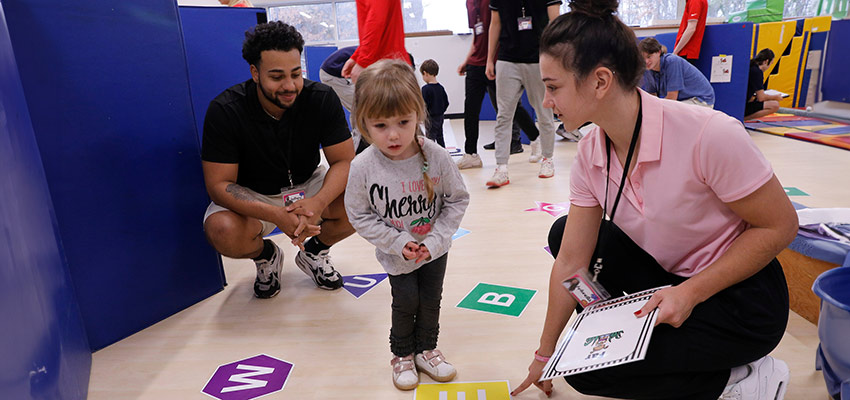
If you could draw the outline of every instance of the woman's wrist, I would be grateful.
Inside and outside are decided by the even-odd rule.
[[[544,363],[549,361],[551,357],[551,355],[549,356],[545,356],[540,354],[538,349],[534,353],[534,357],[536,361],[544,362]]]

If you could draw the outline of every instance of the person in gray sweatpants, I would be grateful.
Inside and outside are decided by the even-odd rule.
[[[488,78],[496,80],[498,112],[495,133],[497,168],[492,178],[485,184],[489,187],[495,188],[510,184],[507,168],[511,136],[511,123],[516,109],[512,106],[519,100],[524,89],[532,106],[537,114],[540,136],[531,143],[532,161],[540,160],[539,178],[548,178],[554,176],[554,165],[553,160],[555,127],[553,111],[544,109],[542,104],[545,90],[539,67],[539,45],[540,35],[550,20],[558,16],[561,0],[526,0],[519,2],[511,0],[490,0],[491,15],[488,57],[486,71]]]

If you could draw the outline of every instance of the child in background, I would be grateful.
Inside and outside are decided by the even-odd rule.
[[[427,138],[436,141],[441,147],[445,148],[445,144],[443,136],[443,128],[444,114],[449,105],[447,94],[443,86],[437,82],[436,77],[439,71],[439,65],[433,59],[428,59],[421,64],[420,69],[423,79],[426,83],[421,90],[428,111]]]
[[[352,161],[344,199],[349,220],[360,235],[376,247],[376,257],[389,276],[392,294],[392,323],[390,331],[390,348],[395,357],[391,360],[393,384],[401,390],[413,390],[419,384],[418,369],[437,381],[446,382],[455,378],[456,370],[436,348],[439,330],[440,303],[449,247],[469,202],[469,196],[459,171],[446,151],[421,136],[420,124],[425,117],[425,106],[412,67],[398,60],[382,60],[365,69],[358,78],[355,91],[355,121],[364,139],[373,144]]]

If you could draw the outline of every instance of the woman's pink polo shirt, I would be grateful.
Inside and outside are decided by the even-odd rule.
[[[669,272],[686,277],[696,274],[720,257],[747,227],[746,223],[724,204],[744,198],[768,182],[773,176],[772,168],[753,142],[740,122],[718,111],[669,100],[662,100],[641,91],[643,118],[637,163],[625,185],[614,221],[633,241],[649,253]],[[606,164],[606,149],[603,130],[597,127],[579,142],[577,155],[571,173],[570,200],[575,206],[590,207],[601,205],[605,200]],[[624,171],[612,147],[608,205],[610,213]]]

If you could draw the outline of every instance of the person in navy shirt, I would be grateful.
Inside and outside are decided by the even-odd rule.
[[[439,72],[439,65],[433,59],[428,59],[421,64],[420,69],[423,79],[426,83],[421,90],[427,108],[428,116],[427,131],[426,135],[428,139],[436,141],[441,147],[445,148],[445,144],[443,136],[443,128],[444,114],[448,107],[449,103],[447,94],[443,86],[437,82],[436,77]]]
[[[779,111],[779,102],[782,98],[782,95],[765,93],[764,73],[770,66],[775,56],[772,50],[765,48],[760,51],[750,62],[746,99],[744,120],[750,120],[759,118]]]
[[[660,97],[713,108],[715,101],[714,90],[706,77],[695,67],[684,59],[676,55],[667,53],[665,48],[654,38],[646,38],[641,41],[639,47],[641,52],[645,59],[646,66],[641,87],[647,92]]]

